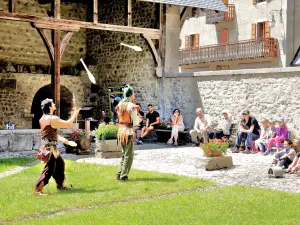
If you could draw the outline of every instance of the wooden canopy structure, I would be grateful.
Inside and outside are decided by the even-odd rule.
[[[53,15],[49,15],[52,17],[44,17],[33,15],[26,15],[17,13],[16,6],[16,0],[9,0],[9,12],[0,12],[0,20],[7,20],[31,23],[41,36],[47,48],[52,63],[53,71],[51,78],[51,82],[54,96],[54,101],[56,105],[58,116],[60,111],[60,63],[64,52],[73,34],[81,29],[91,29],[113,31],[140,34],[145,38],[151,50],[157,65],[158,70],[162,68],[162,57],[163,47],[162,43],[163,15],[163,4],[184,5],[182,6],[205,8],[210,7],[211,9],[222,10],[227,10],[221,0],[213,0],[209,1],[203,0],[194,1],[190,0],[148,0],[147,2],[159,3],[159,28],[155,29],[135,27],[132,26],[132,0],[125,0],[124,26],[117,25],[98,23],[98,0],[93,0],[93,18],[91,22],[87,22],[74,20],[61,19],[61,0],[39,0],[39,4],[46,4],[51,3]],[[45,30],[51,30],[54,38],[53,43]],[[158,51],[153,43],[154,40],[159,43]],[[60,31],[65,31],[66,33],[62,39]],[[75,1],[84,3],[86,1],[80,0]],[[139,1],[147,1],[145,0],[136,0]]]

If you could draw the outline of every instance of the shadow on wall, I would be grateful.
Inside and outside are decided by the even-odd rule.
[[[31,114],[33,114],[34,115],[32,119],[32,129],[40,129],[39,120],[42,117],[43,113],[41,109],[41,103],[44,99],[49,98],[53,99],[53,95],[51,85],[49,84],[39,89],[35,95],[32,103],[31,110]],[[68,89],[64,86],[61,85],[61,97],[60,106],[61,104],[60,113],[60,117],[65,120],[69,118],[69,113],[71,110],[72,98],[72,94],[69,89]]]

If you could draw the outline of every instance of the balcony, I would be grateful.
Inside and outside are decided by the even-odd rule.
[[[197,64],[211,62],[215,62],[231,60],[248,59],[270,57],[277,57],[278,45],[277,40],[263,39],[265,40],[247,40],[233,43],[229,43],[221,45],[216,45],[204,46],[196,49],[182,50],[180,52],[180,65]]]
[[[226,7],[228,8],[228,12],[217,12],[214,10],[207,10],[206,13],[206,24],[214,24],[224,22],[233,21],[234,17],[234,13],[235,7],[233,4],[230,4]]]

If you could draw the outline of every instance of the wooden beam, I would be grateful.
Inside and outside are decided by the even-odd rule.
[[[37,28],[37,30],[42,38],[47,49],[52,63],[54,62],[54,49],[52,44],[51,41],[50,37],[47,35],[45,30],[43,29]]]
[[[160,4],[159,13],[159,28],[161,33],[163,33],[164,15],[164,5],[162,4]],[[163,55],[163,35],[160,35],[159,40],[159,53],[162,59]]]
[[[125,8],[124,21],[124,25],[127,26],[133,27],[132,26],[132,0],[125,0]]]
[[[93,0],[93,23],[98,23],[98,0]]]
[[[11,13],[15,13],[16,11],[16,0],[9,0],[9,10]]]
[[[162,62],[161,57],[154,44],[150,37],[146,35],[142,35],[145,39],[147,42],[154,57],[154,59],[157,65],[156,72],[157,76],[160,77],[162,76]]]
[[[183,12],[183,13],[180,18],[180,29],[181,29],[185,21],[189,16],[192,10],[192,8],[190,7],[184,7]]]
[[[157,29],[144,28],[136,27],[132,27],[116,25],[97,23],[97,24],[90,22],[77,21],[73,20],[58,19],[45,17],[41,17],[29,15],[15,14],[4,12],[0,12],[0,19],[26,22],[30,22],[34,23],[39,22],[43,22],[44,24],[57,25],[68,25],[79,26],[80,28],[87,29],[107,30],[109,31],[124,32],[128,33],[145,34],[152,37],[150,38],[154,39],[158,39],[161,35],[162,34],[161,30]]]
[[[33,23],[33,26],[37,28],[44,29],[60,30],[65,31],[72,31],[77,32],[81,29],[80,28],[79,26],[71,25],[56,24],[52,24],[46,23],[36,22],[38,23]]]
[[[60,44],[60,59],[61,59],[66,48],[68,43],[69,43],[70,40],[73,34],[74,33],[70,31],[66,33],[62,40]]]

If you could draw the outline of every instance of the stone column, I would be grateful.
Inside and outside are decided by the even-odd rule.
[[[181,44],[180,35],[180,7],[171,5],[166,5],[165,25],[164,29],[165,47],[164,63],[165,61],[164,68],[165,72],[173,72],[178,73],[179,71],[179,62],[180,58],[179,49]]]

